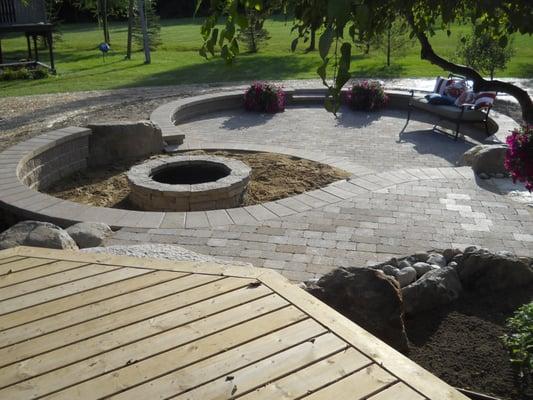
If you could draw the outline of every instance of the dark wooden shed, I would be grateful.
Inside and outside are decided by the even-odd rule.
[[[0,67],[17,66],[31,66],[40,65],[48,68],[55,72],[53,48],[53,34],[54,25],[47,21],[45,4],[45,0],[29,0],[22,2],[22,0],[0,0]],[[9,33],[17,33],[24,34],[27,40],[28,56],[26,61],[12,62],[4,62],[1,43],[2,36]],[[47,42],[49,51],[50,65],[42,63],[39,58],[37,39],[40,35]]]

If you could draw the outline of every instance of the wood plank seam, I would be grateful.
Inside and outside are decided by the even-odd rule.
[[[92,278],[96,276],[101,275],[121,269],[121,267],[116,267],[111,269],[93,274],[68,281],[55,284],[36,290],[9,297],[1,298],[0,302],[13,299],[24,296],[37,293],[42,291],[61,286],[67,284],[90,278]]]
[[[294,303],[289,299],[284,296],[264,282],[261,282],[271,290],[276,293],[281,297],[291,304],[292,304],[300,311],[309,315],[304,309],[299,307],[298,304]],[[403,380],[390,370],[381,364],[380,367],[393,376],[399,381],[405,382]],[[358,351],[371,360],[375,361],[373,357],[356,347],[352,345],[350,346],[354,347]],[[330,328],[323,324],[312,316],[310,316],[314,321],[327,329]],[[340,340],[347,341],[343,337],[334,332],[331,333],[335,334]],[[422,395],[419,391],[409,386],[413,390]]]
[[[49,373],[54,371],[86,360],[125,346],[134,343],[153,337],[164,332],[160,332],[155,334],[144,337],[144,338],[127,343],[120,346],[101,353],[93,354],[89,357],[84,358],[71,363],[62,365],[57,368],[51,369],[43,373],[33,375],[25,379],[19,381],[15,383],[0,387],[2,390],[10,387],[11,386],[18,385],[26,381]],[[86,379],[81,380],[53,391],[46,394],[48,396],[55,393],[94,379],[103,375],[106,374],[112,373],[133,364],[132,362],[115,368],[110,368],[98,374]],[[140,362],[180,347],[185,346],[196,341],[212,335],[211,333],[207,335],[201,335],[194,339],[166,349],[162,351],[156,352],[147,357],[137,358],[134,363]],[[273,313],[285,308],[290,307],[290,304],[286,304],[258,316],[251,317],[225,328],[220,330],[221,331],[238,326],[244,323],[262,316]],[[196,319],[187,321],[171,329],[176,329],[224,312],[235,307],[229,307],[220,312],[213,313],[209,315],[204,315]],[[241,303],[241,305],[249,304],[274,294],[272,293],[267,295],[259,297],[252,302]],[[292,324],[286,325],[291,327]],[[225,352],[224,349],[221,353]],[[252,341],[256,339],[255,337]]]
[[[54,272],[36,277],[23,280],[12,283],[11,284],[3,285],[0,284],[0,288],[3,288],[8,287],[22,283],[24,283],[45,277],[49,277],[60,273],[68,271],[72,271],[72,270],[85,267],[92,264],[86,263],[84,264],[65,269],[60,271]],[[17,271],[17,272],[5,274],[0,276],[5,276],[13,274],[15,275],[24,271]],[[50,265],[55,264],[53,263],[51,264],[47,264]],[[26,271],[28,270],[23,270]]]
[[[365,396],[365,399],[376,395],[384,391],[394,385],[400,383],[400,382],[405,383],[397,377],[396,376],[397,380],[393,382],[391,382],[389,383],[380,388],[379,388]],[[386,372],[390,373],[389,371]]]
[[[293,400],[300,400],[304,399],[309,396],[322,390],[352,376],[353,375],[365,369],[374,364],[377,365],[374,360],[368,364],[349,373],[340,378],[327,383],[299,397]],[[404,381],[398,379],[392,382],[381,388],[366,395],[362,398],[354,399],[355,400],[365,400],[375,395],[381,391],[387,389],[392,386],[398,383]]]
[[[14,255],[8,257],[0,259],[0,265],[2,265],[13,261],[17,261],[22,259],[25,258],[20,256]]]
[[[105,286],[125,280],[133,278],[129,276],[124,278],[118,279],[111,282],[105,283],[104,284],[92,287],[73,293],[68,294],[41,302],[22,307],[5,313],[0,313],[0,316],[8,315],[9,314],[18,312],[35,306],[44,304],[49,303],[53,301],[66,298],[76,294],[84,293],[97,288]],[[115,272],[120,270],[124,268],[118,268],[110,272]],[[145,274],[135,275],[138,276]]]
[[[288,350],[301,345],[307,342],[312,342],[317,339],[317,338],[331,333],[326,327],[326,332],[320,334],[313,337],[296,343],[288,347],[278,351],[269,354],[265,356],[243,365],[236,369],[224,372],[224,374],[219,375],[202,383],[187,389],[182,392],[176,394],[169,398],[170,399],[179,395],[180,396],[188,392],[208,384],[221,378],[235,373],[241,369],[243,369],[272,357],[282,353]],[[350,346],[347,344],[346,348],[341,349],[340,351],[344,351]],[[266,335],[259,336],[253,340],[256,340]],[[329,353],[326,357],[332,356]]]
[[[172,280],[179,279],[186,276],[193,275],[189,273],[175,278],[170,278],[166,280],[156,282],[152,284],[118,294],[96,300],[92,302],[82,304],[76,307],[62,310],[61,312],[49,314],[43,316],[36,319],[26,321],[22,323],[10,326],[7,328],[0,329],[0,332],[34,322],[47,318],[59,315],[59,314],[77,309],[83,307],[91,305],[99,302],[104,301],[136,291],[151,287],[156,285],[168,282]],[[89,291],[96,290],[119,283],[123,283],[129,280],[133,280],[148,276],[149,275],[158,273],[159,271],[155,270],[151,272],[146,274],[127,278],[120,281],[112,282],[95,288],[89,289]]]
[[[110,396],[114,396],[123,392],[145,384],[151,381],[156,380],[166,375],[171,374],[227,352],[231,350],[237,349],[242,346],[259,339],[303,322],[310,319],[306,317],[265,332],[259,335],[231,346],[225,347],[204,357],[200,357],[194,361],[181,365],[177,368],[165,371],[165,373],[152,376],[146,380],[140,381],[135,384],[121,390],[115,392]],[[191,344],[196,342],[201,341],[230,330],[242,325],[278,312],[284,309],[291,307],[290,303],[283,306],[253,317],[225,327],[206,335],[199,336],[186,342],[181,343],[180,345],[142,359],[135,360],[135,364],[163,354]],[[128,367],[128,365],[107,371],[99,376],[115,372]],[[68,387],[75,386],[83,382],[79,382]],[[97,377],[93,377],[85,381],[91,380]],[[308,341],[306,340],[298,344]]]
[[[265,386],[284,378],[295,373],[336,355],[347,351],[351,346],[346,343],[346,347],[336,351],[332,352],[314,360],[311,362],[301,365],[294,369],[280,375],[268,381],[261,383],[256,386],[245,391],[234,397],[235,400],[254,391],[261,387]],[[359,369],[362,369],[367,367],[373,363],[370,362],[362,368]],[[284,350],[287,351],[288,349]],[[238,371],[233,372],[239,372]]]
[[[14,264],[27,260],[37,260],[40,258],[34,257],[25,257],[25,258],[17,260],[12,261],[8,263],[2,264],[0,266],[0,275],[5,275],[16,272],[17,271],[12,271],[12,269],[5,269],[7,268],[17,266],[15,265],[8,265],[12,263]],[[38,264],[36,265],[32,265],[25,268],[20,269],[20,271],[28,270],[33,269],[44,266],[60,260],[50,259],[45,259],[46,261]],[[67,260],[70,261],[76,261],[74,260]],[[1,272],[4,271],[6,272]]]
[[[146,302],[131,304],[129,306],[112,311],[104,314],[100,314],[94,317],[79,321],[70,325],[66,325],[54,330],[50,330],[38,335],[32,336],[31,339],[33,339],[65,329],[100,318],[107,316],[140,306],[148,303],[153,302],[190,290],[206,285],[222,281],[225,277],[220,277],[220,278],[210,281],[194,285],[172,293],[163,295],[159,297],[155,297]],[[180,276],[180,277],[166,281],[157,283],[148,287],[139,288],[130,292],[112,297],[115,298],[122,296],[131,296],[136,292],[162,284],[166,284],[170,281],[176,281],[185,276]],[[80,308],[86,307],[88,305],[83,305],[52,315],[57,316],[69,311],[73,311]],[[0,349],[18,344],[19,343],[29,340],[30,339],[24,339],[17,342],[13,342],[8,345],[0,346]],[[154,314],[149,318],[152,318],[161,314]],[[95,305],[101,301],[90,303]],[[46,316],[40,319],[50,318]],[[25,323],[18,326],[22,326],[29,323]],[[110,300],[106,299],[101,302],[103,302]],[[188,304],[183,307],[189,306],[191,304]],[[186,276],[191,276],[194,274],[190,274]],[[161,313],[163,314],[172,310]],[[140,321],[132,322],[133,324]],[[240,289],[238,288],[234,290]]]
[[[95,335],[89,336],[73,342],[38,353],[32,354],[32,355],[7,364],[0,364],[0,368],[5,368],[32,358],[38,356],[60,349],[68,345],[71,345],[82,342],[89,339],[94,338],[121,328],[127,327],[143,321],[149,320],[155,317],[180,310],[181,309],[192,306],[235,291],[247,286],[247,284],[236,289],[225,292],[206,298],[157,314],[153,314],[146,318],[139,320],[101,332]],[[171,328],[174,329],[209,317],[215,315],[223,313],[226,311],[244,304],[251,303],[247,301],[220,310],[209,314],[205,314],[197,318],[178,325]],[[165,332],[167,330],[164,330],[157,333],[146,336],[133,341],[121,344],[120,347],[141,341]],[[116,349],[117,348],[112,348],[100,353],[92,354],[91,356],[80,359],[72,363],[63,365],[60,368],[70,365],[109,351]],[[271,291],[253,300],[256,301],[274,294]],[[46,371],[51,373],[52,370]],[[4,347],[10,347],[11,345]]]
[[[328,328],[367,357],[373,360],[382,368],[392,376],[405,383],[416,392],[427,398],[458,399],[467,399],[465,397],[435,376],[431,374],[403,356],[343,316],[305,291],[294,291],[292,287],[288,282],[277,279],[275,274],[263,276],[262,283],[295,306],[301,311],[309,315],[318,323]],[[418,380],[411,380],[412,373],[410,372],[414,366],[420,375]],[[408,368],[401,367],[407,361]],[[321,320],[327,321],[322,324]],[[429,392],[433,396],[428,396]],[[336,322],[339,317],[340,321]]]

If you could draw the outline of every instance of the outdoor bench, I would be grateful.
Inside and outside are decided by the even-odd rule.
[[[407,119],[405,127],[409,123],[413,110],[418,110],[437,116],[439,120],[434,124],[433,129],[444,133],[447,133],[438,127],[442,121],[451,122],[455,124],[454,135],[454,140],[458,140],[459,131],[461,124],[465,123],[469,124],[480,123],[484,125],[485,132],[488,137],[492,134],[494,122],[489,118],[489,113],[496,95],[495,93],[473,93],[474,99],[479,98],[474,102],[465,103],[460,105],[433,104],[424,96],[415,96],[414,90],[410,90],[411,97],[409,98]],[[439,78],[437,78],[437,84],[434,90],[433,94],[443,94],[439,89]],[[456,75],[450,75],[448,79],[456,78]]]

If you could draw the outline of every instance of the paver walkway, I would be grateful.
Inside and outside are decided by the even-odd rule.
[[[405,119],[405,112],[390,110],[376,114],[344,112],[336,119],[319,107],[289,109],[283,114],[260,116],[239,111],[215,113],[179,126],[187,136],[184,148],[232,148],[251,149],[267,145],[283,150],[288,148],[324,154],[324,162],[347,163],[361,166],[361,176],[353,181],[352,189],[321,191],[298,201],[286,200],[281,202],[285,208],[259,214],[251,212],[235,224],[225,225],[206,219],[203,227],[176,229],[121,229],[107,243],[120,244],[144,242],[174,243],[202,253],[276,269],[291,280],[304,280],[321,275],[335,267],[361,265],[430,248],[461,247],[474,244],[497,250],[509,250],[521,255],[533,255],[533,216],[531,208],[500,195],[489,181],[477,181],[469,168],[455,168],[455,163],[461,154],[476,143],[456,141],[431,132],[428,124],[412,121],[404,133],[400,135]]]

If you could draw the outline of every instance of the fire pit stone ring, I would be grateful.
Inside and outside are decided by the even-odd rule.
[[[182,155],[169,158],[163,158],[153,159],[133,167],[128,171],[127,176],[131,191],[129,199],[134,205],[146,211],[197,211],[239,207],[242,202],[251,174],[251,168],[239,160],[204,155],[198,156]]]

